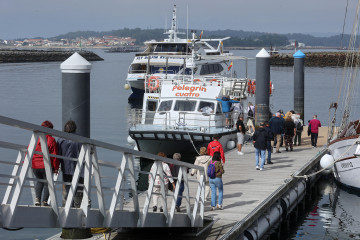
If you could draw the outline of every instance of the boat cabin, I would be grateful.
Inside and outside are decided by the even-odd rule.
[[[225,126],[225,121],[220,102],[215,99],[221,94],[221,87],[217,86],[184,85],[163,85],[161,93],[146,93],[144,96],[143,112],[141,124],[161,125],[167,128],[178,129],[188,129],[193,130],[200,128],[204,131],[213,127],[220,128]]]

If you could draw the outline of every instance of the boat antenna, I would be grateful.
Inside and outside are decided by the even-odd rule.
[[[188,15],[188,4],[187,6],[187,34],[186,32],[187,36],[186,38],[187,38],[188,41],[188,34],[189,28]]]

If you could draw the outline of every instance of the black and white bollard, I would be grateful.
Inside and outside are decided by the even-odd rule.
[[[293,55],[294,59],[294,111],[298,114],[299,114],[301,119],[304,119],[304,64],[305,54],[299,50]]]
[[[81,136],[90,138],[90,76],[91,64],[78,53],[75,53],[62,63],[60,67],[62,72],[62,125],[63,127],[68,120],[73,120],[76,124],[77,128],[76,133]],[[83,239],[91,237],[91,228],[63,228],[61,238],[66,239]]]
[[[255,104],[255,126],[259,126],[259,123],[264,122],[269,120],[269,115],[270,111],[269,107],[270,97],[270,54],[263,48],[256,56],[256,81]]]
[[[66,60],[61,64],[62,78],[62,125],[63,127],[68,120],[73,120],[77,126],[77,134],[86,137],[90,137],[90,73],[92,65],[78,53],[74,53],[73,55]]]

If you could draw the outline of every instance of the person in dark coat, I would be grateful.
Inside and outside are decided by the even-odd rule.
[[[287,152],[288,150],[289,146],[290,148],[290,150],[293,151],[293,139],[296,133],[296,127],[294,122],[291,117],[292,116],[288,116],[285,120],[284,126],[284,130],[285,136],[284,134],[285,142],[285,147]]]
[[[65,159],[61,159],[60,162],[63,180],[66,184],[63,188],[63,205],[65,205],[68,194],[73,177],[75,169],[78,163],[75,161]],[[74,158],[78,158],[82,145],[79,143],[71,140],[59,138],[57,142],[59,151],[59,155],[66,157]],[[64,132],[71,133],[75,133],[77,127],[74,121],[70,120],[64,125]],[[75,194],[74,203],[78,208],[81,202],[82,196],[82,191],[83,187],[78,187]],[[79,183],[84,184],[84,174],[82,168],[81,174],[79,179]]]
[[[253,142],[255,149],[256,165],[256,169],[261,171],[264,169],[265,159],[265,151],[266,153],[268,138],[269,140],[268,134],[264,128],[264,123],[260,123],[259,127],[255,132],[253,136]],[[259,155],[261,155],[261,164],[259,169],[259,167]]]
[[[270,124],[270,128],[277,142],[276,143],[276,152],[279,153],[281,152],[279,151],[281,143],[282,135],[284,131],[283,129],[284,125],[284,119],[281,117],[280,112],[277,112],[274,118],[271,119]]]
[[[273,162],[271,160],[271,154],[273,149],[271,144],[271,140],[272,142],[274,138],[272,131],[271,131],[269,122],[266,121],[264,124],[265,126],[265,131],[266,131],[268,135],[267,148],[268,155],[267,160],[267,164],[273,164]]]

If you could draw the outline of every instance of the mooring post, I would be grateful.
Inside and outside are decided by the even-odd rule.
[[[294,111],[298,114],[300,115],[300,119],[304,120],[304,64],[305,54],[300,51],[302,50],[299,50],[293,55],[294,59]]]
[[[90,138],[90,78],[91,64],[79,54],[76,52],[62,63],[60,67],[62,72],[62,125],[63,127],[68,120],[73,120],[76,124],[77,128],[75,132],[79,135]],[[91,237],[91,232],[89,228],[82,229],[70,228],[63,228],[61,237],[65,239],[82,239]]]
[[[256,81],[255,104],[255,126],[259,126],[259,123],[264,122],[269,120],[269,115],[270,111],[269,107],[270,97],[270,56],[268,52],[263,48],[256,56]]]

